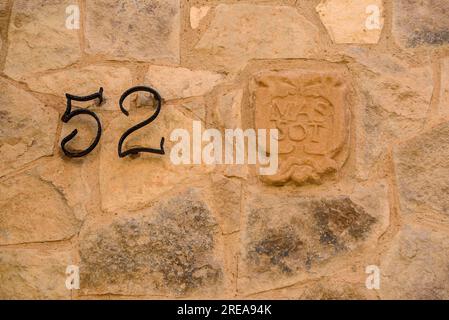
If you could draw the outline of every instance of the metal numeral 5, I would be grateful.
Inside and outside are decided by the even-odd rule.
[[[72,104],[72,100],[83,102],[99,99],[100,105],[103,101],[103,88],[100,88],[98,92],[94,94],[86,96],[75,96],[70,94],[66,94],[67,102],[67,107],[65,112],[62,117],[62,122],[67,123],[74,117],[79,115],[84,114],[88,115],[94,118],[97,123],[97,134],[92,144],[86,149],[82,151],[73,152],[68,150],[65,145],[74,138],[78,133],[77,129],[73,130],[69,135],[62,139],[61,143],[61,147],[65,155],[72,158],[78,158],[83,157],[87,155],[94,150],[99,142],[101,137],[102,131],[101,123],[97,115],[93,112],[87,109],[78,109],[73,111],[71,110]]]

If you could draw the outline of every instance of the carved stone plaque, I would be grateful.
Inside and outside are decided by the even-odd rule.
[[[289,70],[287,71],[274,71],[264,72],[256,75],[252,84],[252,101],[255,112],[255,125],[257,129],[278,129],[278,147],[279,165],[277,174],[269,176],[260,176],[263,181],[270,184],[283,185],[291,181],[297,184],[321,183],[324,176],[335,173],[341,168],[347,156],[347,144],[350,121],[348,87],[344,80],[344,74],[336,71],[326,72],[306,70]],[[267,152],[270,153],[270,147],[267,143]]]

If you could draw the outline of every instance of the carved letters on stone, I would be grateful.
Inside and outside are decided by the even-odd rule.
[[[279,129],[279,167],[276,175],[260,177],[267,184],[283,185],[291,181],[299,185],[310,183],[320,184],[324,175],[335,173],[341,168],[347,156],[347,145],[350,123],[348,86],[345,82],[343,74],[339,72],[325,72],[306,70],[290,70],[286,71],[269,71],[260,73],[254,77],[252,85],[252,101],[255,112],[255,125],[257,129]]]

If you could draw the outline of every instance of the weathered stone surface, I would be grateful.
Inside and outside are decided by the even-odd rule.
[[[406,225],[396,237],[392,245],[388,251],[384,256],[380,267],[381,275],[380,294],[382,299],[411,299],[415,300],[428,299],[444,300],[449,299],[449,235],[431,229],[418,226]]]
[[[246,202],[246,227],[242,241],[242,262],[239,266],[239,290],[246,293],[257,292],[294,283],[312,276],[318,272],[319,268],[333,268],[329,264],[348,253],[374,246],[389,224],[389,208],[386,182],[381,181],[377,184],[358,186],[349,195],[325,195],[318,197],[301,197],[290,195],[256,193]]]
[[[204,98],[200,97],[200,98],[182,102],[182,106],[187,110],[194,116],[192,117],[202,121],[206,121],[206,106],[204,100]]]
[[[446,118],[449,116],[449,58],[447,58],[442,60],[441,75],[441,87],[440,104],[440,108],[439,113]]]
[[[444,0],[254,0],[248,1],[108,0],[0,0],[0,299],[128,299],[203,298],[248,299],[449,299],[449,160],[449,5]],[[259,177],[261,164],[200,164],[211,151],[203,140],[203,151],[191,142],[208,128],[224,133],[224,129],[279,129],[279,174]],[[94,120],[85,114],[61,124],[65,92],[84,96],[104,87],[105,103],[74,101],[74,108],[85,107],[98,113],[104,131],[98,147],[87,156],[76,160],[63,155],[59,142],[76,128],[80,132],[69,144],[70,149],[83,150],[92,142],[97,128]],[[164,99],[160,115],[150,124],[133,133],[124,143],[124,150],[137,146],[157,148],[165,136],[165,155],[141,154],[119,159],[117,145],[124,132],[154,114],[154,101],[148,93],[135,93],[124,102],[130,117],[119,112],[119,95],[134,85],[150,85],[159,91]],[[190,135],[190,154],[184,164],[176,165],[172,153],[185,154],[172,134],[176,128]],[[81,266],[81,290],[66,290],[66,266],[72,264]],[[81,11],[81,30],[67,30],[67,7],[79,4]],[[369,290],[366,285],[368,265],[380,266],[380,290]]]
[[[170,150],[176,142],[170,142],[170,134],[175,129],[186,129],[192,138],[192,120],[181,113],[175,105],[162,106],[162,112],[153,123],[135,132],[125,141],[123,150],[138,146],[159,148],[161,138],[165,137],[165,146],[166,154],[162,156],[149,154],[141,154],[138,158],[128,157],[119,159],[117,153],[117,144],[122,134],[128,129],[147,118],[155,112],[149,107],[147,111],[142,108],[137,111],[132,110],[129,117],[121,115],[112,120],[110,124],[103,134],[100,157],[100,188],[102,200],[102,208],[109,212],[121,209],[135,210],[144,207],[166,192],[178,185],[198,179],[198,174],[214,169],[198,165],[174,165],[170,159]]]
[[[220,225],[222,233],[229,234],[239,231],[240,227],[241,208],[242,196],[242,183],[216,174],[212,179],[212,185],[208,188],[203,189],[203,193],[207,196],[210,205],[214,212],[216,212],[217,219]]]
[[[350,107],[348,83],[344,72],[330,71],[326,72],[296,69],[298,70],[274,71],[261,72],[254,77],[252,84],[253,99],[252,103],[255,110],[255,125],[257,129],[279,129],[279,167],[277,175],[265,176],[260,176],[263,181],[270,184],[282,185],[291,181],[299,185],[309,183],[320,183],[325,175],[332,174],[338,171],[342,166],[346,159],[347,140],[349,136],[350,120]]]
[[[71,300],[71,291],[65,287],[66,276],[65,273],[67,266],[73,264],[70,253],[66,250],[50,250],[28,249],[0,249],[0,288],[0,299],[60,299]]]
[[[366,275],[363,269],[359,270],[359,274],[363,275],[363,278],[361,277],[356,281],[348,281],[346,277],[342,277],[341,279],[333,280],[339,276],[335,275],[321,280],[308,283],[300,290],[300,294],[298,295],[298,299],[305,300],[377,300],[376,290],[367,290],[365,286],[365,281]],[[349,274],[349,270],[345,270],[345,275]],[[292,295],[290,292],[287,297]]]
[[[180,59],[179,55],[180,13],[180,0],[147,0],[143,1],[121,0],[101,0],[99,1],[87,1],[86,35],[87,45],[87,52],[91,54],[100,54],[120,60],[159,61],[164,61],[178,63]]]
[[[217,73],[199,70],[194,71],[186,68],[177,68],[161,66],[150,66],[145,78],[145,83],[156,89],[161,95],[164,100],[169,100],[193,97],[202,96],[209,92],[218,84],[223,80],[223,76]]]
[[[118,101],[123,92],[134,85],[131,73],[129,69],[124,67],[115,67],[96,65],[74,69],[68,69],[61,71],[36,77],[30,77],[25,80],[31,90],[39,92],[51,94],[64,98],[66,93],[81,96],[89,95],[98,92],[100,87],[104,87],[104,104],[99,108],[107,110],[119,110]],[[96,104],[97,100],[88,103]],[[83,107],[87,106],[83,103]]]
[[[0,184],[0,207],[2,208],[0,218],[0,245],[22,243],[51,241],[67,239],[76,234],[79,229],[80,221],[76,219],[72,211],[67,205],[62,195],[50,184],[42,180],[35,176],[26,174],[6,180]]]
[[[313,50],[317,50],[318,38],[318,29],[292,7],[244,4],[220,4],[215,9],[215,14],[210,26],[198,43],[195,48],[201,52],[210,53],[213,61],[222,68],[235,70],[244,67],[248,60],[256,58],[274,59],[279,58],[304,58],[309,56]]]
[[[212,118],[218,125],[226,129],[231,129],[242,128],[242,114],[241,109],[243,94],[243,89],[237,89],[235,90],[227,91],[219,95],[214,103],[213,110],[214,108],[214,114]]]
[[[449,123],[442,123],[429,131],[401,144],[395,148],[393,154],[400,198],[401,210],[406,214],[431,211],[445,214],[449,214],[449,200],[446,193],[449,189],[449,181],[447,178],[449,174]]]
[[[381,104],[389,112],[413,119],[421,119],[426,115],[430,102],[433,89],[433,79],[431,66],[426,64],[420,65],[411,65],[401,59],[388,54],[373,52],[367,49],[359,48],[351,48],[347,53],[355,58],[357,62],[365,66],[367,70],[359,75],[364,81],[358,84],[363,86],[364,91],[370,91],[373,98]]]
[[[8,28],[8,1],[6,0],[0,0],[0,56],[4,55],[3,54],[2,50],[4,49],[4,45],[6,45],[5,41],[6,39]]]
[[[0,28],[1,26],[0,33],[0,50],[1,48],[1,37],[5,36],[7,32],[8,26],[8,22],[7,18],[8,14],[8,0],[0,0]]]
[[[393,26],[392,30],[396,41],[402,46],[406,48],[413,48],[423,46],[437,46],[449,44],[449,19],[448,15],[449,9],[449,3],[445,0],[428,0],[424,1],[418,0],[397,0],[393,2],[394,6],[393,17]]]
[[[316,9],[332,40],[336,43],[364,43],[373,44],[378,43],[384,25],[383,8],[383,0],[322,0]]]
[[[377,290],[368,290],[365,285],[367,274],[365,273],[366,261],[363,261],[364,265],[353,264],[347,267],[327,271],[322,275],[318,275],[310,281],[300,282],[296,284],[250,295],[250,299],[268,299],[299,300],[375,300],[379,299],[377,295]]]
[[[0,79],[1,92],[0,99],[0,177],[28,163],[41,157],[53,154],[57,125],[59,120],[57,112],[44,106],[41,102],[28,93],[15,87],[5,80]]]
[[[8,40],[11,45],[9,48],[4,71],[8,76],[17,80],[21,80],[23,76],[32,73],[65,67],[77,61],[81,55],[79,39],[77,30],[70,30],[65,27],[66,18],[65,14],[67,6],[74,4],[69,0],[56,0],[50,2],[46,0],[26,1],[28,0],[19,0],[14,2],[10,20]]]
[[[98,155],[91,158],[85,158],[81,160],[67,159],[61,155],[44,164],[38,165],[31,170],[32,174],[38,177],[42,182],[51,187],[64,199],[69,208],[74,212],[67,216],[67,222],[72,221],[74,216],[81,221],[87,216],[90,202],[93,201],[96,208],[98,199],[94,198],[96,189],[98,182]]]
[[[423,128],[431,102],[433,90],[432,70],[430,65],[416,66],[411,66],[389,55],[380,53],[373,53],[363,49],[354,49],[348,52],[356,61],[365,67],[361,69],[352,65],[352,69],[356,70],[357,80],[364,103],[357,127],[358,142],[356,155],[359,175],[363,178],[367,178],[372,172],[378,172],[377,166],[386,155],[388,148],[401,140],[414,136]]]
[[[3,54],[7,53],[2,51],[6,49],[7,45],[6,40],[8,29],[8,1],[4,0],[0,0],[0,55],[3,62]]]
[[[208,6],[203,6],[198,8],[196,7],[192,7],[190,10],[190,18],[191,28],[193,29],[197,29],[199,26],[202,19],[206,16],[210,9],[210,7]]]
[[[226,168],[224,174],[226,177],[235,178],[247,179],[249,173],[248,166],[246,165],[226,165]]]
[[[199,192],[193,188],[178,192],[147,209],[114,219],[114,221],[105,225],[87,228],[81,235],[80,255],[81,259],[81,286],[87,294],[110,293],[132,295],[140,294],[173,296],[190,295],[202,292],[213,294],[220,290],[223,276],[220,258],[215,252],[219,247],[217,236],[217,223],[209,208],[200,197]]]
[[[0,0],[0,14],[4,14],[5,10],[6,11],[8,4],[8,0]]]

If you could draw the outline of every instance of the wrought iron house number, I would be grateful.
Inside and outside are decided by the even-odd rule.
[[[77,96],[66,93],[67,107],[61,119],[64,123],[68,123],[73,118],[79,115],[88,115],[94,118],[97,124],[97,133],[95,139],[89,147],[81,151],[71,151],[66,148],[67,143],[71,141],[78,134],[78,130],[74,129],[69,135],[62,139],[61,144],[62,150],[67,157],[74,158],[78,158],[86,156],[94,150],[100,141],[102,133],[102,128],[100,119],[94,112],[85,108],[80,108],[72,111],[72,101],[86,102],[98,99],[100,106],[103,101],[103,88],[100,88],[98,92],[87,96]],[[136,155],[140,153],[150,153],[164,155],[165,153],[164,147],[165,139],[164,137],[161,138],[160,147],[159,149],[144,147],[139,147],[133,148],[123,151],[123,144],[127,137],[136,131],[154,122],[160,113],[162,105],[162,99],[159,93],[153,88],[145,86],[136,86],[125,91],[122,95],[119,101],[119,105],[120,109],[124,115],[129,116],[129,112],[122,106],[127,97],[132,94],[138,92],[147,92],[152,94],[156,102],[156,111],[147,119],[128,129],[121,137],[118,144],[118,154],[120,158],[123,158],[132,155]]]

